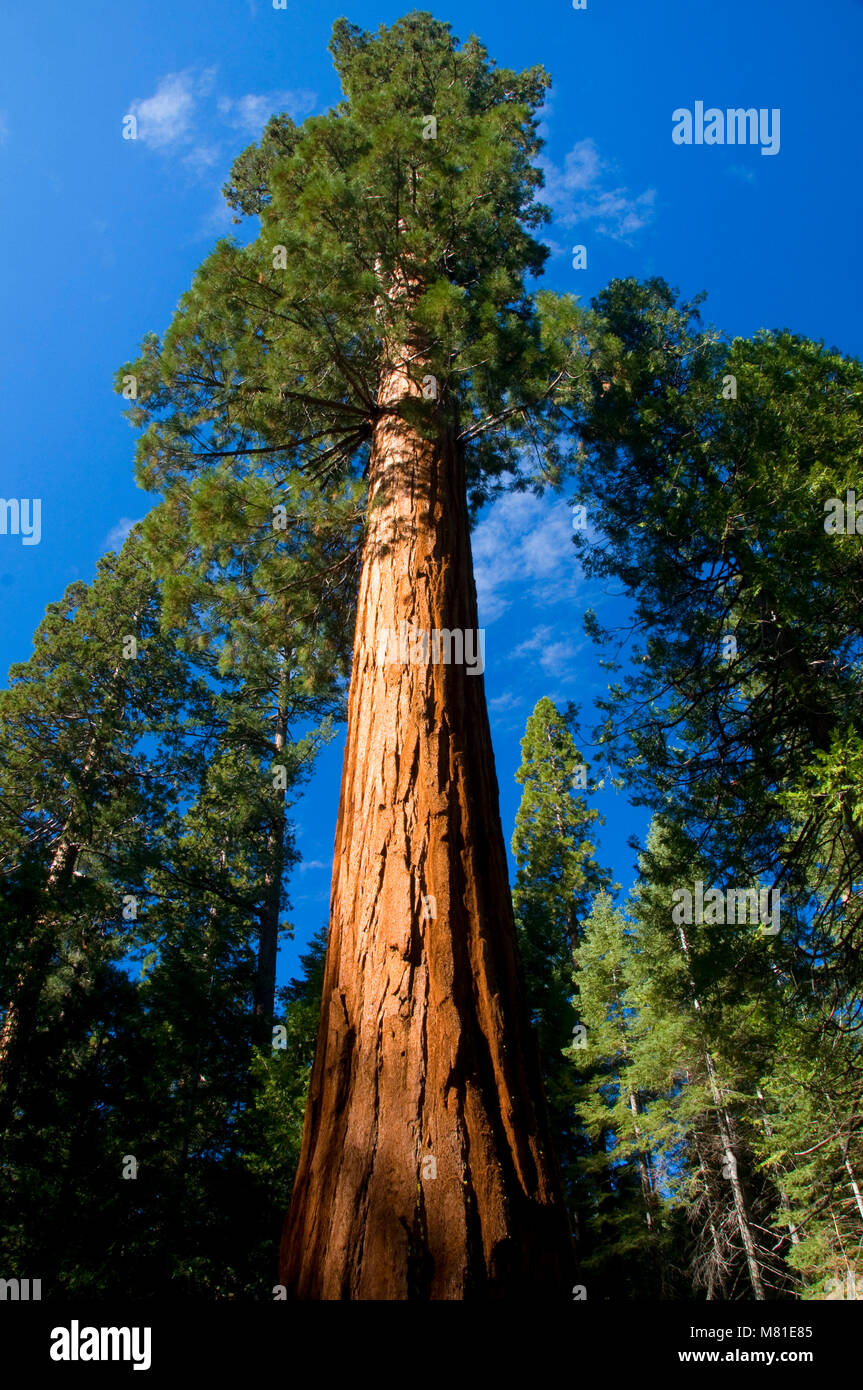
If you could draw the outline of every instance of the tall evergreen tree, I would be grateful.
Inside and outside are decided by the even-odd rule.
[[[225,674],[207,646],[194,664],[179,648],[136,532],[119,555],[104,558],[93,585],[74,584],[37,631],[34,657],[12,669],[10,688],[0,694],[0,801],[0,980],[5,996],[0,1182],[0,1253],[11,1268],[36,1267],[53,1292],[152,1296],[167,1285],[190,1294],[269,1296],[267,1265],[273,1267],[292,1171],[274,1137],[283,1094],[305,1094],[310,1056],[308,1006],[288,1052],[272,1050],[272,997],[260,1019],[261,930],[277,900],[276,932],[285,930],[285,876],[297,858],[287,812],[326,732],[319,728],[283,744],[275,789],[267,703]],[[309,695],[293,677],[282,681],[283,700],[296,717],[308,718]],[[62,881],[51,876],[60,855],[70,858]]]
[[[746,1008],[761,1040],[748,1067],[740,1048],[727,1064],[744,1097],[739,1114],[753,1200],[762,1201],[760,1221],[778,1231],[776,1254],[810,1281],[834,1276],[844,1238],[817,1236],[821,1196],[807,1205],[794,1167],[812,1144],[823,1145],[848,1184],[844,1215],[856,1220],[856,1196],[840,1147],[855,1142],[854,1082],[838,1087],[832,1135],[818,1134],[804,1100],[821,1068],[840,1055],[856,1081],[858,1066],[853,1040],[860,990],[860,934],[859,693],[863,640],[860,623],[860,549],[844,508],[857,464],[862,379],[860,362],[786,331],[727,342],[701,327],[696,303],[679,305],[664,282],[616,282],[596,300],[591,326],[593,388],[580,399],[581,487],[600,539],[584,548],[588,573],[620,578],[634,603],[638,637],[629,673],[608,699],[603,739],[615,750],[636,791],[691,848],[686,874],[714,884],[766,884],[782,890],[782,929],[768,952],[743,958],[732,943],[705,954],[709,990],[727,992],[722,1007],[730,1020]],[[743,1237],[739,1197],[728,1228]],[[771,1029],[786,1040],[782,1055],[764,1039]],[[780,1128],[797,1134],[793,1150],[776,1140]],[[794,1091],[799,1095],[801,1132],[788,1106]],[[758,1198],[754,1159],[769,1180]],[[608,639],[591,617],[588,624],[601,640]]]
[[[632,1076],[646,1097],[644,1131],[652,1146],[676,1157],[676,1173],[667,1184],[678,1189],[700,1231],[692,1265],[693,1282],[711,1297],[753,1297],[758,1300],[789,1292],[789,1277],[782,1260],[765,1237],[765,1226],[779,1205],[779,1193],[770,1173],[759,1170],[755,1145],[761,1118],[758,1081],[773,1054],[780,1002],[771,937],[764,937],[760,926],[704,911],[683,922],[675,897],[676,888],[694,893],[697,880],[711,887],[705,864],[688,838],[659,819],[652,824],[631,904],[635,949],[630,960],[627,1005],[635,1011],[643,1044],[636,1052]]]
[[[6,932],[3,966],[5,1014],[0,1032],[0,1128],[11,1120],[44,985],[53,966],[71,951],[86,950],[95,933],[109,933],[121,943],[128,937],[161,819],[178,794],[178,780],[168,772],[189,703],[195,699],[194,681],[160,630],[160,614],[153,578],[131,542],[120,556],[106,556],[91,589],[79,582],[69,587],[61,603],[52,604],[36,633],[33,657],[12,667],[10,688],[0,695],[0,778],[3,788],[0,816],[0,867],[3,877],[2,916]],[[155,741],[155,754],[146,748],[147,739]]]
[[[585,922],[577,951],[578,1008],[584,1030],[583,1047],[574,1047],[570,1058],[577,1075],[576,1112],[593,1144],[584,1166],[592,1181],[592,1203],[586,1220],[591,1244],[586,1273],[591,1283],[595,1277],[606,1297],[672,1297],[687,1292],[680,1265],[682,1223],[667,1195],[672,1185],[669,1179],[669,1158],[647,1113],[658,1089],[669,1091],[669,1078],[646,1074],[643,1051],[655,1047],[657,1018],[647,1022],[630,997],[635,947],[633,928],[605,892],[599,894]]]
[[[547,697],[541,698],[528,719],[521,745],[523,759],[515,778],[524,788],[511,845],[518,865],[513,897],[519,952],[525,976],[528,1008],[539,1039],[542,1070],[551,1124],[580,1261],[586,1255],[586,1212],[591,1201],[585,1189],[583,1159],[588,1147],[574,1108],[576,1078],[571,1059],[563,1054],[572,1043],[579,1016],[574,1007],[574,957],[591,896],[610,879],[596,862],[592,831],[600,812],[588,807],[578,788],[587,786],[587,769],[577,748],[568,721]]]
[[[542,70],[496,70],[475,38],[460,46],[445,25],[417,12],[373,36],[339,20],[330,45],[345,94],[337,108],[298,127],[282,116],[236,165],[228,196],[240,212],[260,214],[261,235],[246,249],[223,241],[205,262],[163,342],[149,337],[139,361],[123,370],[138,384],[139,480],[164,494],[178,559],[198,567],[210,515],[231,516],[223,553],[243,575],[243,589],[267,609],[274,586],[255,582],[257,555],[273,550],[272,521],[289,517],[307,590],[326,596],[329,575],[348,573],[353,541],[348,525],[365,481],[367,498],[322,1015],[297,1180],[284,1234],[281,1278],[293,1297],[568,1296],[572,1243],[551,1162],[540,1079],[518,980],[514,927],[483,683],[471,652],[478,640],[468,514],[531,449],[541,481],[559,477],[559,410],[553,398],[575,363],[577,322],[572,301],[528,295],[524,277],[541,269],[546,252],[531,234],[546,215],[538,204],[536,110],[548,81]],[[278,617],[319,666],[325,664],[306,606]],[[333,538],[330,562],[317,540]]]
[[[858,954],[863,841],[854,772],[860,765],[861,553],[855,534],[831,532],[831,498],[844,500],[858,465],[863,379],[860,362],[785,331],[726,342],[701,326],[697,302],[679,304],[664,281],[616,281],[595,300],[591,327],[593,387],[580,401],[580,488],[595,524],[595,542],[577,537],[588,573],[619,578],[633,602],[638,646],[630,648],[631,668],[605,705],[609,720],[604,732],[642,801],[685,826],[718,870],[740,884],[763,876],[802,908],[816,882],[822,885],[810,950],[839,964]],[[591,617],[588,624],[603,641],[609,639]]]

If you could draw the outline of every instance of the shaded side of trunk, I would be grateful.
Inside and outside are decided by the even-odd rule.
[[[462,1299],[470,1297],[572,1297],[572,1243],[548,1136],[536,1044],[527,1024],[482,675],[462,664],[433,659],[435,630],[476,642],[477,614],[462,463],[450,429],[432,443],[390,409],[376,424],[370,467],[370,510],[359,597],[321,1019],[297,1178],[283,1236],[280,1278],[290,1297],[313,1299]],[[384,405],[418,392],[401,369],[394,367],[384,381]],[[416,661],[403,663],[405,631]],[[417,632],[427,633],[427,660]]]

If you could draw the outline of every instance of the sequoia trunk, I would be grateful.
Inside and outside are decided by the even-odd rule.
[[[385,373],[371,455],[369,521],[361,575],[321,1018],[296,1184],[282,1239],[281,1278],[289,1297],[311,1299],[442,1299],[571,1296],[572,1243],[547,1134],[536,1045],[526,1021],[482,673],[463,469],[452,426],[429,439],[398,413],[399,400],[420,392],[398,365]]]

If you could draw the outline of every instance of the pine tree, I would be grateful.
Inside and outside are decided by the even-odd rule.
[[[74,584],[37,631],[34,657],[13,669],[10,689],[0,693],[2,810],[0,814],[0,982],[6,995],[0,1222],[4,1262],[38,1268],[54,1292],[153,1296],[166,1285],[194,1296],[266,1296],[261,1267],[273,1266],[292,1172],[274,1135],[285,1088],[304,1096],[310,1059],[309,1020],[293,1028],[289,1053],[272,1050],[271,998],[262,1033],[260,1013],[261,931],[277,898],[276,932],[287,930],[285,877],[297,859],[288,813],[327,730],[284,741],[276,789],[264,677],[252,691],[220,672],[210,647],[198,650],[195,664],[179,647],[136,532],[119,555],[105,557],[93,585]],[[297,676],[280,683],[287,709],[307,722],[311,699]],[[52,884],[52,867],[61,852],[75,857],[67,882]]]
[[[854,533],[831,534],[832,499],[844,499],[858,464],[863,376],[860,362],[786,331],[726,342],[701,326],[697,301],[679,304],[664,281],[616,281],[596,299],[590,327],[592,387],[579,398],[580,493],[587,502],[599,542],[577,537],[589,575],[617,577],[632,601],[639,646],[631,652],[632,668],[604,705],[609,720],[603,735],[644,803],[687,828],[734,883],[764,879],[801,911],[818,883],[823,888],[813,926],[833,964],[855,952],[862,903],[857,888],[863,864],[858,791],[860,761],[861,553]],[[601,640],[607,639],[591,616],[588,625]]]
[[[0,1039],[0,1129],[11,1121],[44,986],[53,966],[70,952],[86,951],[97,932],[122,942],[129,934],[160,822],[178,791],[162,768],[169,765],[187,705],[196,698],[194,682],[162,633],[154,583],[131,541],[120,556],[105,557],[92,587],[74,583],[60,604],[52,604],[36,633],[33,657],[12,667],[10,688],[0,696],[0,776],[3,786],[0,846],[6,936],[2,983],[7,1001]],[[144,753],[146,739],[155,740],[155,754]]]
[[[686,884],[712,883],[707,866],[690,841],[672,825],[657,819],[651,827],[631,903],[636,948],[630,960],[627,1005],[635,1010],[644,1042],[637,1052],[632,1077],[651,1100],[644,1107],[644,1131],[650,1146],[674,1157],[677,1174],[666,1184],[677,1189],[701,1231],[693,1256],[692,1280],[711,1297],[753,1297],[758,1300],[788,1292],[789,1278],[781,1257],[765,1237],[765,1226],[781,1203],[776,1184],[757,1165],[756,1141],[762,1121],[758,1080],[772,1058],[781,1002],[770,942],[757,926],[704,916],[684,923],[674,892]]]
[[[823,1023],[827,1001],[816,997],[825,987],[824,971],[807,995],[786,985],[786,1006],[777,1024],[777,1047],[759,1085],[762,1123],[755,1147],[762,1166],[773,1174],[783,1197],[772,1221],[777,1243],[791,1268],[799,1273],[803,1298],[860,1298],[863,1294],[859,1250],[863,1232],[863,1134],[860,1113],[861,1057],[853,1005],[834,1008],[834,1030],[825,1038]],[[835,982],[827,986],[835,1004]]]
[[[665,1075],[659,1080],[645,1068],[645,1051],[655,1046],[657,1019],[647,1022],[631,1000],[635,946],[633,925],[615,908],[608,892],[599,893],[586,920],[577,951],[578,1007],[585,1033],[582,1048],[573,1048],[572,1061],[577,1070],[576,1110],[592,1141],[593,1149],[584,1166],[593,1179],[593,1202],[587,1220],[591,1249],[586,1272],[589,1281],[597,1280],[606,1297],[672,1297],[684,1291],[672,1243],[681,1236],[681,1224],[667,1194],[670,1188],[669,1161],[649,1110],[659,1091],[670,1089]]]
[[[528,720],[521,744],[522,762],[515,778],[524,788],[512,842],[518,868],[513,893],[518,946],[525,977],[528,1008],[538,1036],[543,1079],[554,1140],[581,1262],[586,1254],[585,1218],[590,1199],[585,1187],[583,1159],[589,1146],[574,1109],[576,1079],[572,1059],[563,1053],[571,1046],[579,1018],[574,1008],[574,956],[591,895],[610,879],[595,861],[592,828],[600,819],[598,811],[587,807],[585,797],[575,794],[580,786],[587,787],[587,768],[576,746],[568,720],[547,697],[540,699]]]
[[[707,1011],[703,990],[725,991],[726,1026],[713,1034],[728,1073],[715,1083],[730,1106],[711,1098],[708,1109],[726,1128],[720,1145],[742,1153],[750,1197],[738,1192],[724,1225],[713,1195],[706,1194],[716,1246],[703,1265],[722,1293],[737,1260],[723,1230],[739,1245],[747,1225],[774,1226],[780,1270],[765,1262],[765,1284],[787,1289],[796,1269],[815,1290],[842,1268],[845,1220],[852,1234],[860,1211],[841,1147],[857,1143],[851,1083],[824,1087],[835,1100],[831,1135],[815,1121],[808,1098],[834,1055],[844,1058],[855,1082],[859,1071],[852,1038],[859,997],[860,876],[863,866],[860,809],[860,552],[846,506],[859,451],[861,363],[786,331],[726,342],[700,326],[697,301],[680,305],[662,280],[616,282],[596,300],[590,326],[592,388],[580,396],[580,488],[601,539],[583,550],[588,573],[619,578],[633,602],[640,642],[629,673],[603,705],[608,719],[602,733],[637,793],[679,837],[698,845],[698,875],[714,885],[765,885],[781,891],[781,928],[762,956],[735,952],[733,937],[704,956],[712,964],[693,994]],[[822,1142],[834,1182],[841,1172],[848,1187],[840,1221],[812,1172],[817,1198],[806,1203],[796,1167]],[[751,1061],[730,1041],[742,1008],[759,1039]],[[703,1176],[712,1168],[710,1131],[695,1127]],[[763,1254],[756,1248],[747,1255],[753,1285]],[[759,1210],[753,1224],[740,1213],[751,1197]],[[709,1046],[703,1060],[709,1092],[712,1082]],[[587,624],[602,641],[608,640],[591,616]]]

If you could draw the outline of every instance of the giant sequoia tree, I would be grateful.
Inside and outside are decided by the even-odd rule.
[[[298,127],[281,115],[237,162],[226,194],[239,213],[260,215],[260,236],[246,248],[222,241],[204,263],[163,341],[152,335],[124,374],[136,378],[140,480],[165,498],[149,540],[161,571],[223,583],[247,622],[273,640],[273,620],[282,624],[281,646],[317,670],[339,660],[338,638],[325,619],[357,555],[356,501],[365,488],[366,507],[322,1011],[297,1179],[282,1242],[281,1278],[291,1296],[305,1298],[446,1298],[568,1295],[572,1245],[547,1134],[537,1053],[524,1008],[481,667],[469,534],[470,509],[510,477],[544,482],[558,475],[556,392],[573,368],[575,315],[571,301],[527,294],[524,277],[541,269],[546,252],[530,233],[546,215],[533,199],[540,182],[535,112],[548,81],[542,70],[497,70],[474,38],[460,47],[445,25],[417,12],[373,37],[339,20],[331,46],[345,98],[335,109]]]

